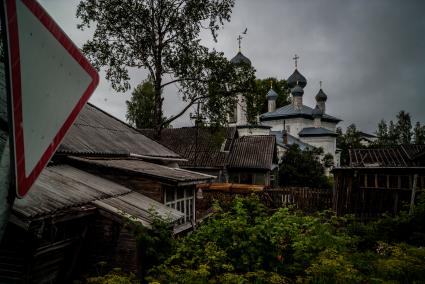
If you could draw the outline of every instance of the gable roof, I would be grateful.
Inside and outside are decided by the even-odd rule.
[[[215,168],[223,168],[226,164],[227,151],[229,151],[237,134],[236,128],[234,127],[221,128],[215,129],[203,127],[198,128],[194,127],[184,127],[182,128],[178,128],[162,129],[161,136],[159,142],[171,149],[187,160],[188,161],[179,163],[180,167],[192,168],[190,167]],[[154,132],[150,129],[140,129],[141,132],[149,137],[154,137]]]
[[[410,167],[425,166],[425,160],[422,155],[425,151],[425,145],[401,145],[401,146],[381,148],[377,149],[349,149],[350,163],[350,167],[383,167],[387,168],[392,167]]]
[[[245,136],[235,139],[232,151],[229,153],[228,162],[228,168],[248,168],[257,169],[272,170],[274,165],[275,151],[276,139],[274,135],[266,135],[262,136]]]
[[[139,174],[146,177],[166,181],[173,184],[182,185],[194,184],[202,182],[207,182],[217,177],[209,175],[178,168],[173,168],[144,161],[139,159],[117,158],[105,158],[107,159],[96,157],[69,157],[71,161],[89,164],[107,168],[116,169]]]
[[[31,190],[24,199],[17,199],[14,204],[13,209],[13,214],[22,221],[20,224],[27,224],[44,216],[48,216],[53,214],[59,215],[70,210],[72,215],[72,208],[82,207],[90,205],[102,208],[115,215],[130,217],[134,220],[146,225],[151,224],[155,217],[151,210],[165,218],[170,218],[173,223],[183,217],[182,213],[164,205],[139,193],[133,191],[123,186],[113,182],[77,169],[68,165],[59,165],[45,168]]]
[[[261,121],[273,120],[283,118],[294,118],[301,117],[309,119],[313,119],[312,112],[313,114],[313,109],[307,106],[303,105],[301,109],[296,109],[293,104],[289,104],[277,109],[273,112],[268,112],[261,115],[260,118]],[[332,122],[337,123],[341,121],[341,119],[332,116],[325,113],[322,117],[322,121]]]
[[[128,155],[133,154],[143,156],[147,158],[172,158],[179,159],[179,155],[171,150],[147,137],[132,127],[107,113],[88,102],[82,110],[77,119],[66,135],[63,141],[59,147],[57,153],[79,155]]]

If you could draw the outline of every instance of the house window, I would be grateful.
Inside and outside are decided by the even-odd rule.
[[[411,188],[410,183],[409,176],[400,176],[401,188],[408,189],[410,189]]]
[[[265,185],[265,174],[263,173],[256,173],[255,176],[255,180],[254,184],[259,185]]]
[[[178,189],[170,188],[165,189],[165,205],[172,208],[177,210],[185,214],[184,219],[180,220],[177,224],[182,224],[192,222],[194,222],[195,201],[194,188],[176,188]]]
[[[373,174],[368,174],[367,177],[366,187],[371,188],[372,188],[376,187],[375,179],[375,175]]]
[[[387,188],[387,176],[385,175],[378,175],[378,187],[381,188]]]

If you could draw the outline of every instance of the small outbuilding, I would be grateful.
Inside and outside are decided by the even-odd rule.
[[[363,219],[373,218],[385,212],[394,213],[399,211],[403,208],[403,204],[413,205],[414,200],[419,190],[425,188],[425,145],[401,145],[401,146],[372,149],[349,149],[350,162],[348,167],[343,167],[333,168],[334,179],[333,208],[338,215],[349,214],[354,214]]]

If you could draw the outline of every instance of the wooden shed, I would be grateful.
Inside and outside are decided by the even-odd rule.
[[[366,219],[373,218],[385,212],[394,213],[400,211],[403,207],[413,205],[416,196],[421,189],[425,188],[425,145],[401,145],[403,146],[374,149],[352,149],[349,151],[350,157],[350,163],[348,167],[333,168],[334,179],[333,208],[338,215],[349,214],[354,214],[362,219]]]

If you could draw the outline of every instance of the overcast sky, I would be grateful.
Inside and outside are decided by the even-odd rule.
[[[230,59],[236,54],[237,48],[236,38],[247,26],[248,32],[242,43],[242,52],[250,58],[259,78],[274,77],[286,79],[294,70],[294,63],[292,58],[296,53],[300,58],[298,68],[308,81],[304,96],[304,104],[314,107],[314,97],[319,88],[319,81],[323,80],[323,88],[328,97],[326,112],[342,119],[341,127],[354,123],[364,131],[373,132],[379,119],[392,120],[400,109],[410,113],[414,122],[418,121],[425,122],[425,1],[421,0],[287,0],[237,0],[233,10],[231,22],[226,24],[219,35],[218,43],[214,43],[206,33],[203,38],[206,45],[221,51]],[[84,42],[92,36],[90,31],[82,32],[75,27],[80,21],[74,17],[79,0],[39,0],[45,8],[75,43],[81,47]],[[121,119],[125,120],[126,106],[125,101],[129,99],[129,94],[115,93],[101,73],[101,83],[91,99],[93,103]],[[165,114],[169,115],[177,112],[184,105],[179,99],[173,87],[165,90]],[[146,71],[132,71],[132,87],[146,78]],[[174,123],[175,127],[194,124],[186,116]]]

